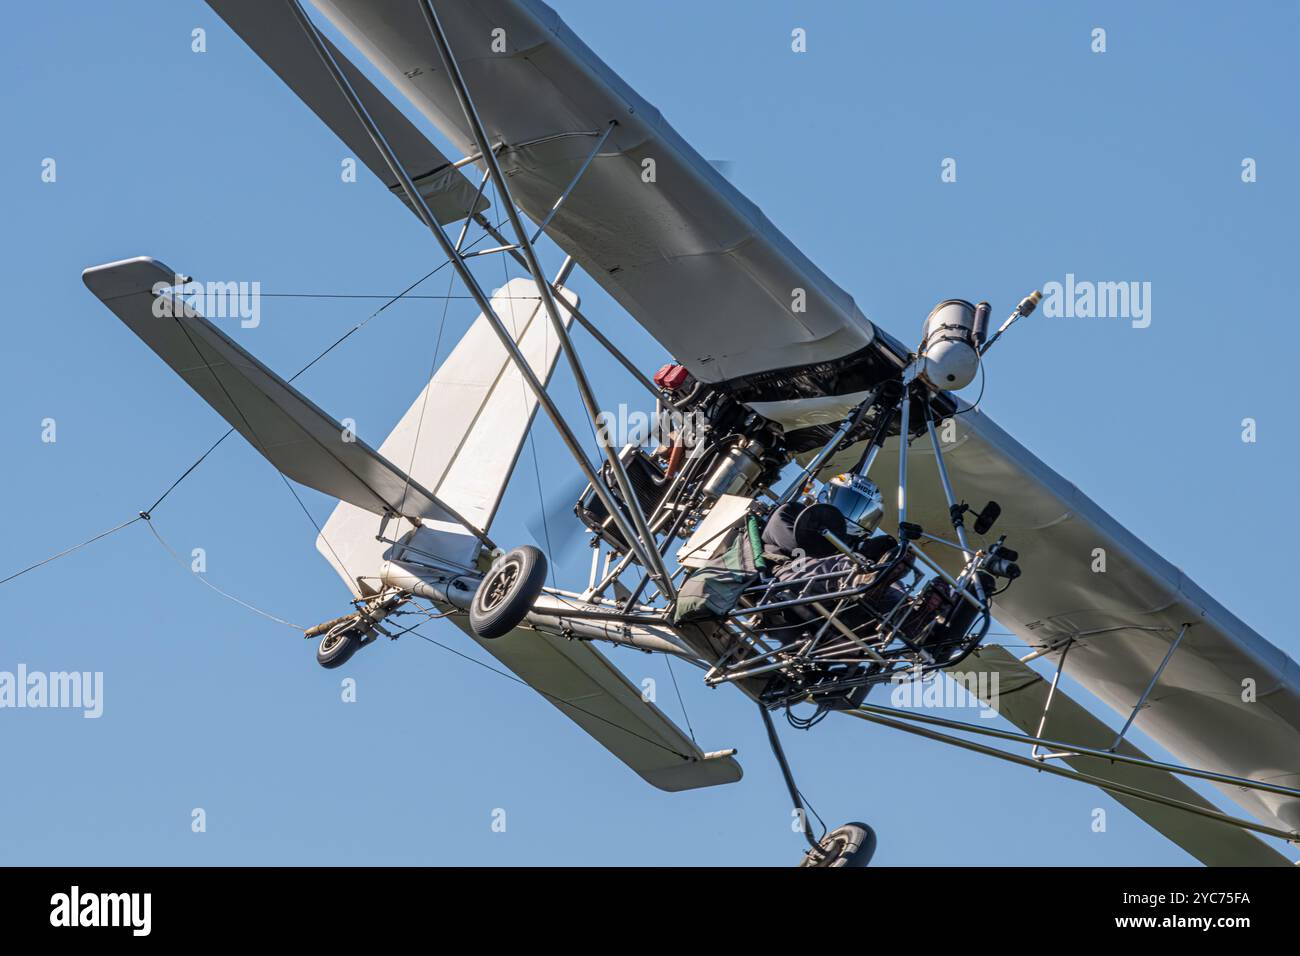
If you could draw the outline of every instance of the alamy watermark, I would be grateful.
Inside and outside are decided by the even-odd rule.
[[[148,892],[95,893],[82,891],[79,886],[73,885],[67,893],[55,893],[50,900],[51,910],[49,920],[51,926],[63,928],[87,927],[92,928],[114,927],[129,928],[134,936],[148,936],[151,931],[152,894]]]
[[[1087,280],[1076,280],[1074,273],[1067,273],[1064,282],[1050,281],[1043,285],[1043,314],[1050,318],[1100,318],[1129,319],[1133,328],[1147,328],[1151,322],[1151,281],[1111,281],[1095,282]]]
[[[186,276],[176,275],[171,283],[159,281],[150,288],[155,298],[152,309],[155,318],[173,317],[176,302],[198,314],[210,319],[227,318],[239,319],[242,328],[256,328],[260,323],[260,309],[261,289],[260,281],[209,281],[205,283],[196,282]]]
[[[0,709],[81,709],[85,719],[98,719],[103,713],[103,672],[53,672],[29,671],[25,664],[19,663],[16,672],[0,671]]]
[[[983,719],[991,719],[999,715],[1000,673],[984,671],[971,672],[954,671],[918,680],[913,672],[902,672],[891,679],[890,704],[897,709],[967,709],[978,710],[978,716]]]
[[[598,439],[604,447],[622,448],[630,444],[654,448],[678,444],[687,449],[693,448],[704,437],[708,423],[707,417],[694,410],[683,412],[667,408],[655,413],[632,409],[625,403],[619,405],[617,411],[601,411],[597,417],[596,426]]]

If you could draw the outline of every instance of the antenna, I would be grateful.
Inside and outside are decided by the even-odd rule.
[[[1019,302],[1017,307],[983,346],[980,350],[980,356],[984,355],[1012,324],[1022,317],[1030,315],[1036,308],[1042,298],[1042,294],[1040,290],[1035,290]]]

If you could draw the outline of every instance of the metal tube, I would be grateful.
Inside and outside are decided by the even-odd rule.
[[[539,225],[529,242],[535,243],[543,233],[546,227],[581,179],[591,163],[596,157],[617,124],[616,121],[611,120],[595,145],[547,214]]]
[[[479,284],[434,218],[425,201],[398,160],[395,153],[364,106],[329,50],[315,25],[302,9],[299,0],[286,0],[323,63],[392,173],[402,186],[421,220],[433,235],[468,289],[514,363],[552,421],[564,442],[616,523],[625,524],[627,519],[617,507],[585,455],[577,439],[498,316]],[[635,548],[633,531],[629,526],[623,533]],[[490,151],[484,141],[480,147],[491,157]]]
[[[512,251],[517,248],[515,244],[509,244],[503,246],[483,249],[465,253],[462,254],[464,259],[472,258]]]
[[[930,409],[928,402],[925,407],[925,420],[935,459],[938,472],[950,515],[954,515],[953,524],[956,535],[961,548],[966,554],[968,561],[974,556],[968,540],[961,515],[954,512],[957,504]],[[975,593],[982,603],[986,600],[984,588],[980,581],[978,573],[971,573],[970,581]]]
[[[777,501],[777,508],[792,500],[808,481],[814,479],[827,460],[834,454],[843,440],[858,423],[874,399],[874,394],[862,402],[853,413],[846,417],[832,437],[813,458]]]
[[[481,178],[474,198],[469,207],[471,214],[466,216],[454,247],[459,252],[468,233],[471,222],[475,221],[481,214],[474,212],[477,208],[484,189],[489,178],[486,171]]]
[[[945,498],[950,510],[956,505],[956,500],[943,456],[931,413],[927,407],[925,416],[927,429],[935,457],[937,468]],[[971,552],[963,524],[960,518],[955,518],[954,527],[961,548],[967,552]]]
[[[688,648],[676,638],[669,626],[663,623],[632,623],[610,620],[610,614],[597,617],[576,616],[566,609],[565,602],[544,591],[524,621],[535,630],[558,636],[590,640],[599,640],[647,651],[656,651],[695,660],[701,660],[698,654]]]
[[[910,382],[905,373],[904,377],[905,383],[903,396],[901,402],[901,413],[899,439],[899,470],[897,503],[900,531],[899,538],[904,538],[900,527],[906,522],[907,510],[906,490],[907,476],[907,462],[909,450],[908,436],[910,425],[910,399],[909,388]]]
[[[607,568],[604,577],[600,583],[590,590],[590,594],[594,597],[603,595],[604,591],[623,573],[632,557],[632,552],[622,555],[612,571]],[[612,556],[612,550],[609,555]]]
[[[960,595],[969,603],[982,612],[987,612],[986,605],[974,596],[958,581],[950,575],[923,551],[917,547],[914,542],[908,541],[908,549],[937,575],[941,577]]]
[[[1115,740],[1108,750],[1115,750],[1121,743],[1134,720],[1158,681],[1188,629],[1188,625],[1184,623],[1169,648],[1161,663],[1153,675],[1150,681],[1137,701]]]
[[[1018,659],[1020,663],[1028,663],[1041,657],[1054,653],[1066,644],[1075,640],[1106,633],[1110,633],[1128,630],[1159,632],[1165,632],[1170,629],[1164,627],[1131,625],[1122,625],[1083,631],[1078,631],[1067,637],[1058,639],[1050,644]]]
[[[974,553],[951,541],[922,531],[920,537],[938,544],[961,552],[969,559]]]
[[[823,529],[821,533],[823,538],[846,557],[850,559],[854,565],[860,568],[870,567],[870,563],[861,555],[856,552],[830,530]]]
[[[545,307],[573,373],[578,390],[594,425],[600,426],[600,411],[589,381],[559,313],[551,287],[544,277],[534,249],[527,236],[496,156],[490,149],[486,132],[440,21],[429,0],[418,1],[453,88],[497,190]],[[638,556],[668,599],[674,599],[676,592],[665,564],[660,556],[618,452],[611,442],[602,440],[601,444],[634,527],[626,527],[626,516],[596,479],[593,486],[631,547],[638,551]]]
[[[1044,656],[1054,653],[1063,647],[1068,645],[1076,638],[1072,637],[1067,637],[1053,642],[1050,644],[1018,659],[1020,663],[1026,664]]]
[[[868,477],[870,471],[882,447],[878,444],[872,443],[867,452],[865,457],[856,473],[862,477]]]
[[[713,686],[723,683],[740,681],[770,673],[788,666],[789,661],[776,661],[763,664],[756,664],[743,670],[734,672],[724,672],[705,682]],[[767,660],[768,655],[762,655],[759,660]]]
[[[875,714],[944,727],[949,729],[972,733],[1017,743],[1030,743],[1052,748],[1068,749],[1078,756],[1097,759],[1113,763],[1121,763],[1224,784],[1300,799],[1300,790],[1241,777],[1187,767],[1175,764],[1085,747],[946,718],[863,703],[857,709]],[[1044,769],[1045,765],[1034,762],[1034,769]]]
[[[585,329],[594,337],[601,346],[625,368],[633,378],[659,400],[663,401],[679,412],[683,411],[672,399],[665,397],[653,383],[622,351],[617,348],[579,308],[561,297],[557,300],[557,304],[566,311]],[[512,246],[509,253],[519,265],[527,269],[527,263],[523,256],[500,232],[497,228],[480,213],[474,213],[474,221],[492,237],[503,245]]]
[[[703,663],[698,653],[690,649],[663,623],[631,623],[609,620],[613,615],[588,616],[592,611],[572,608],[571,601],[548,590],[542,592],[523,624],[541,632],[562,637],[604,641],[645,651],[656,651]],[[388,561],[381,580],[386,585],[402,589],[441,606],[467,612],[482,576],[421,567],[400,561]]]
[[[797,598],[751,607],[734,609],[723,616],[728,619],[736,619],[746,617],[756,613],[816,603],[820,601],[858,597],[870,590],[870,586],[863,586],[855,588]]]
[[[552,287],[558,289],[570,276],[575,265],[575,261],[572,256],[566,256],[560,267],[557,271],[556,277],[552,280]]]
[[[790,796],[796,810],[799,814],[805,837],[814,852],[820,856],[823,852],[814,836],[797,787],[769,712],[760,703],[759,708],[771,747],[777,760]]]
[[[655,522],[663,512],[664,504],[673,499],[679,483],[685,479],[691,466],[696,462],[696,453],[703,454],[708,450],[703,446],[697,446],[692,452],[692,457],[673,481],[660,504],[652,514],[650,520]],[[601,595],[626,568],[631,558],[631,553],[622,555],[616,566],[610,571],[608,558],[607,558],[604,576],[599,584],[590,589],[592,595]],[[672,540],[673,535],[671,531],[666,537],[661,554],[665,553]],[[611,550],[610,557],[614,554]],[[731,526],[724,530],[730,530]]]
[[[797,584],[803,586],[810,582],[847,575],[853,573],[848,569],[815,574],[784,582],[773,581],[752,586],[745,589],[741,594],[749,594],[757,592],[768,593],[780,582],[784,586],[793,586]],[[756,606],[755,611],[763,609]]]
[[[598,574],[601,551],[598,539],[593,541],[591,548],[592,554],[591,566],[589,575],[588,588],[586,594],[588,596],[593,595]]]
[[[668,621],[664,616],[652,614],[636,614],[587,608],[574,608],[567,606],[548,607],[539,605],[530,612],[546,617],[556,618],[560,617],[572,619],[598,620],[616,623],[637,624],[652,626],[666,625]]]
[[[1042,737],[1050,710],[1069,651],[1073,645],[1073,640],[1067,642],[1063,650],[1051,682],[1040,719],[1034,735],[1037,739]],[[1050,756],[1068,756],[1068,753],[1060,752],[1049,754],[1039,754],[1038,745],[1034,744],[1031,748],[1031,757],[1037,761],[1045,760]]]
[[[823,605],[815,602],[814,606],[840,634],[857,646],[877,663],[887,663],[886,659],[868,645],[833,614],[829,613]]]
[[[877,715],[863,707],[856,711],[844,711],[847,715],[936,741],[950,744],[974,752],[1004,760],[1044,772],[1096,786],[1108,792],[1125,795],[1182,810],[1207,818],[1295,843],[1300,841],[1300,833],[1282,830],[1234,817],[1216,810],[1211,810],[1077,771],[1067,770],[994,748],[929,730]]]
[[[549,134],[514,144],[514,148],[520,149],[543,144],[560,139],[589,136],[594,137],[601,135],[601,129],[587,131],[566,132]],[[451,169],[458,169],[481,160],[483,155],[479,150],[449,164]],[[438,172],[447,167],[439,167],[426,176]],[[503,145],[499,144],[493,148],[494,152],[501,149]]]

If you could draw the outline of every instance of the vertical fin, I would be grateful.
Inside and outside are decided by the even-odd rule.
[[[439,497],[475,526],[487,530],[494,518],[537,409],[537,401],[484,316],[480,314],[380,447],[381,454]],[[359,597],[371,592],[390,543],[375,540],[380,521],[373,515],[341,501],[323,528],[316,546]],[[541,381],[548,382],[561,346],[531,279],[515,278],[494,293],[492,304]],[[436,547],[450,559],[464,561],[473,551],[475,540],[453,525],[429,521],[423,544]],[[577,305],[575,292],[560,290],[565,300]],[[390,527],[388,537],[404,533],[405,529]],[[566,326],[571,318],[561,309]]]

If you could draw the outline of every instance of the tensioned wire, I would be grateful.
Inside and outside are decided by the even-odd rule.
[[[96,534],[79,543],[51,555],[0,580],[0,586],[128,527],[140,520],[148,520],[154,510],[216,450],[236,429],[230,427],[188,466],[149,507],[132,518],[107,530]],[[385,302],[367,316],[346,331],[289,378],[287,382],[292,383],[348,339],[400,300],[417,297],[409,293],[450,264],[450,260],[446,260],[398,293],[387,298]],[[465,247],[469,249],[487,238],[486,233]],[[442,296],[426,296],[418,298],[447,298]],[[328,295],[319,297],[353,297]]]

